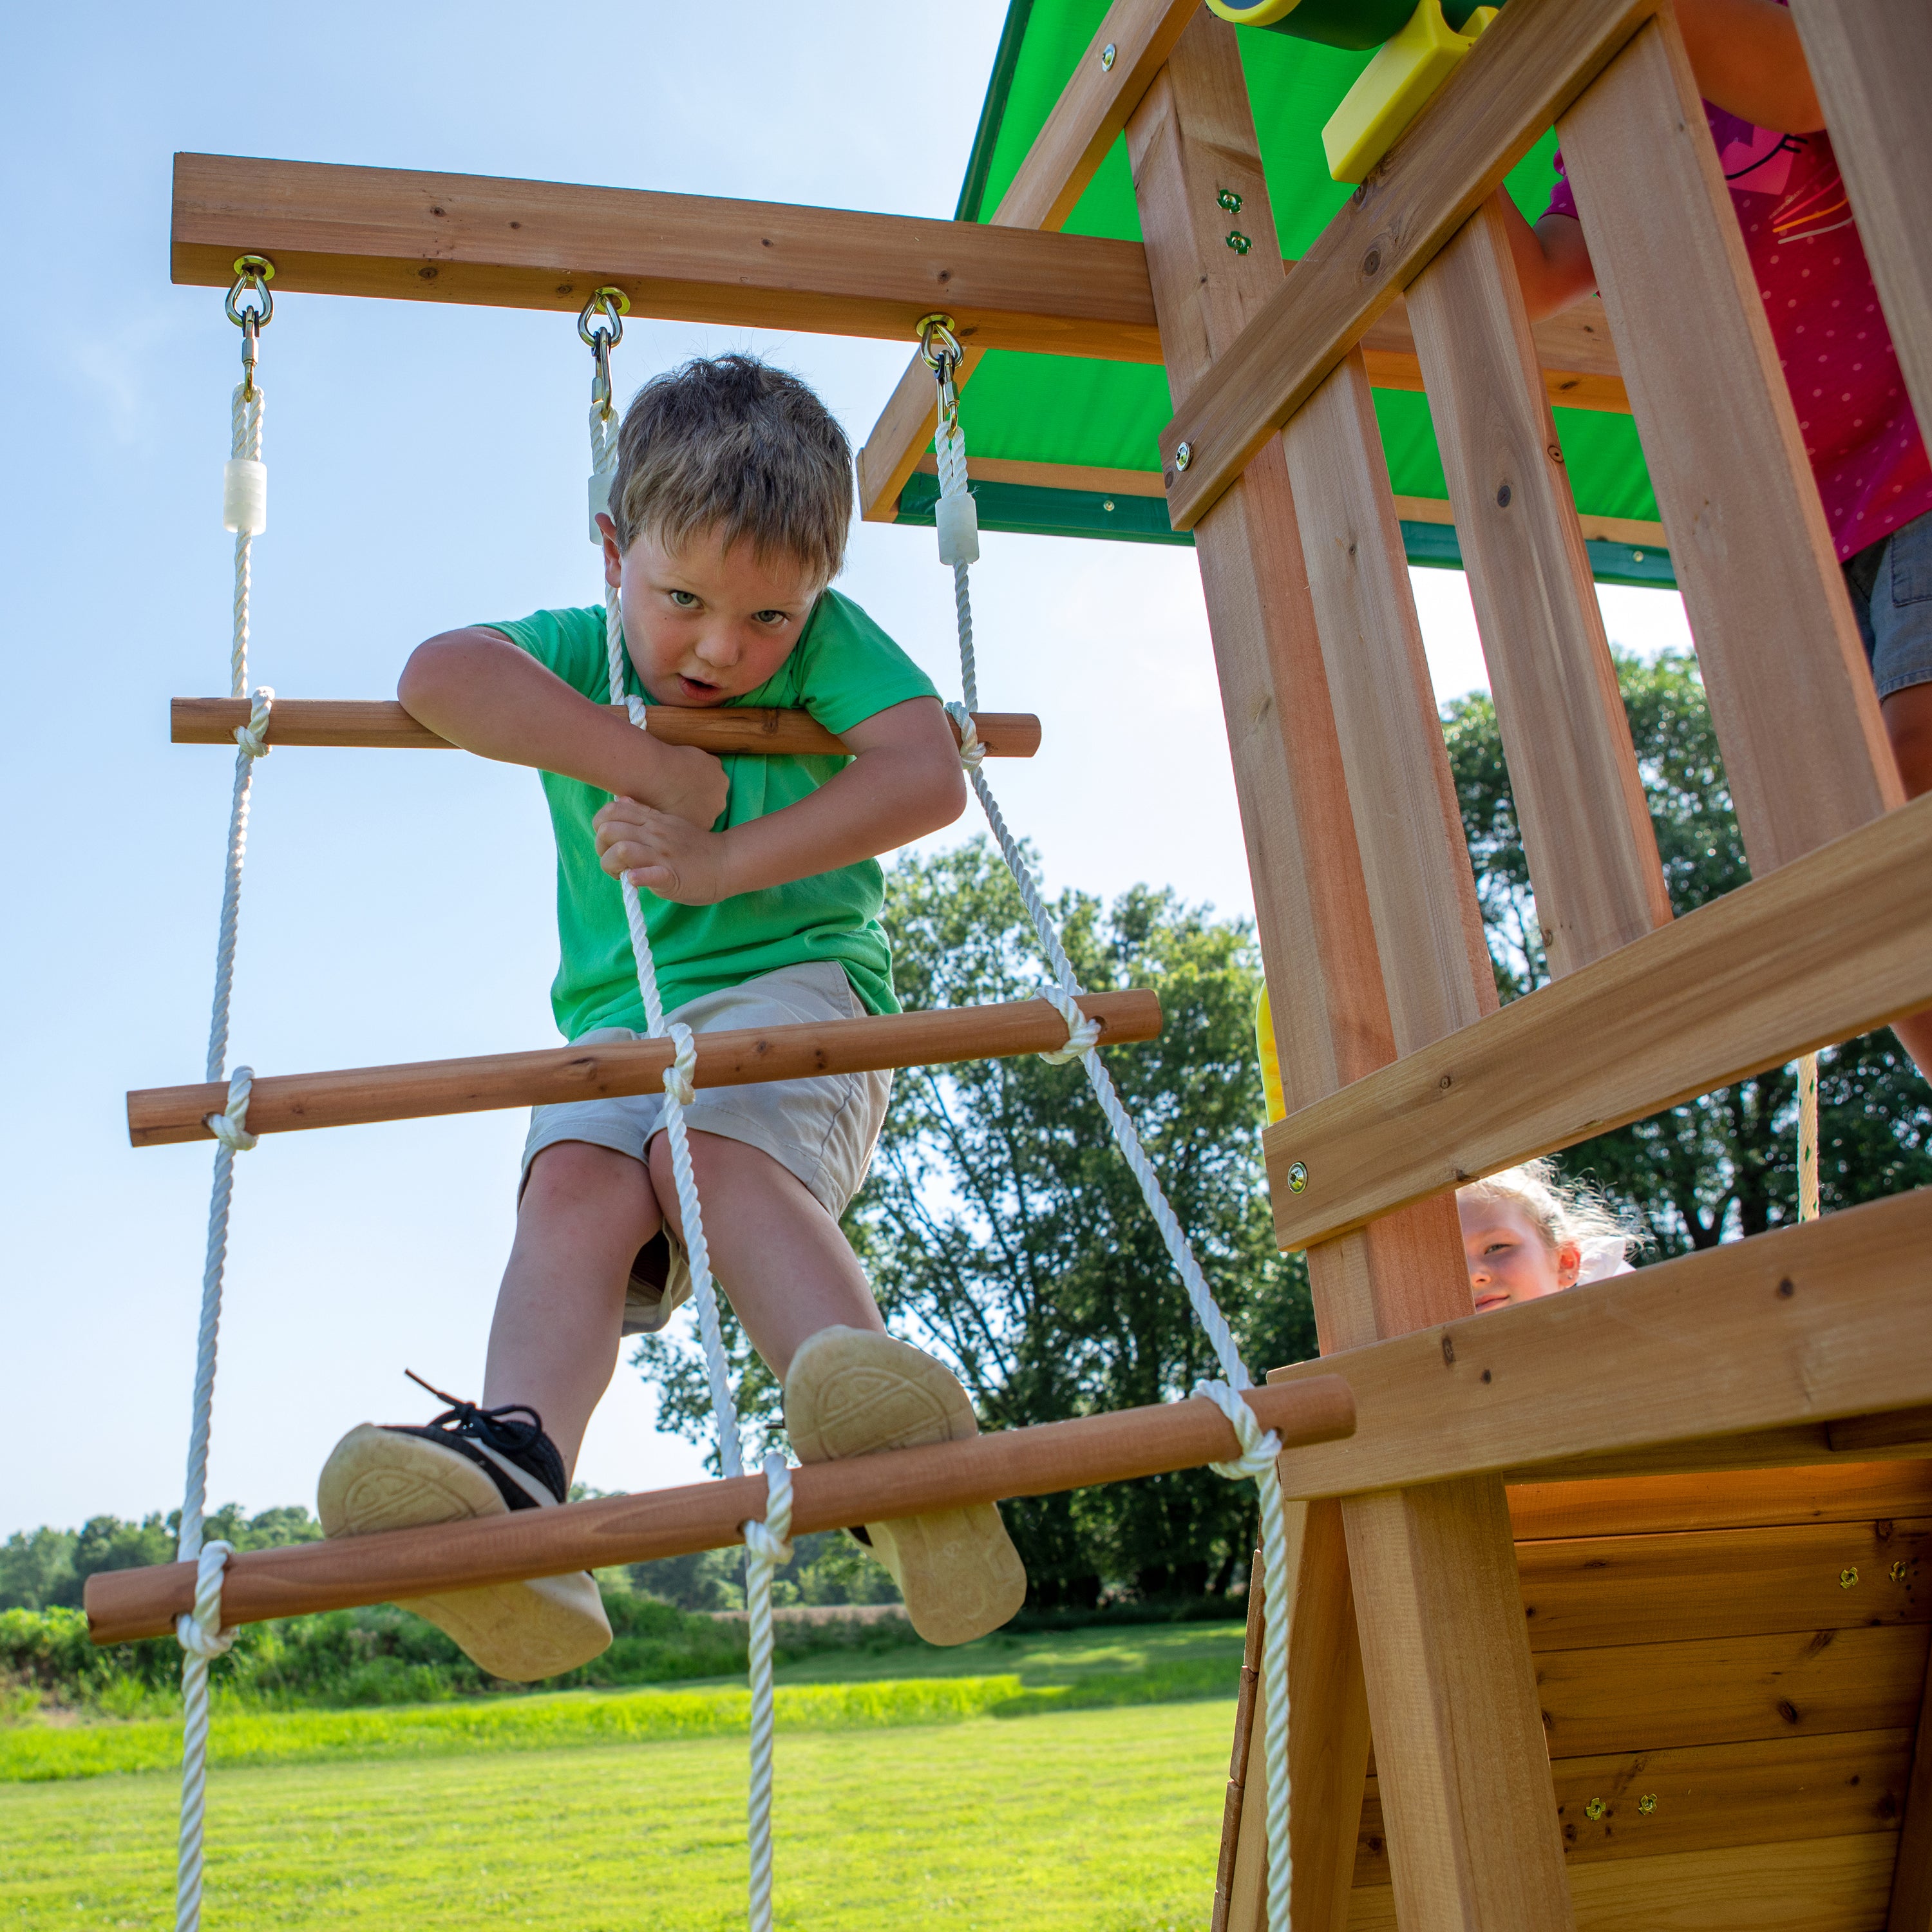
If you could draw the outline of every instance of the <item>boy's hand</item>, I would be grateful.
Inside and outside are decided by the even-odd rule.
[[[659,811],[706,832],[727,807],[729,780],[720,758],[695,747],[669,745],[655,740],[656,767],[652,788]]]
[[[627,877],[634,886],[672,902],[694,905],[710,904],[730,895],[725,877],[724,837],[681,818],[620,796],[602,808],[593,821],[602,868],[613,877]]]

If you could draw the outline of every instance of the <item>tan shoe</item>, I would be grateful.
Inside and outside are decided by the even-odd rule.
[[[979,1432],[970,1402],[958,1381],[940,1363],[909,1344],[872,1331],[833,1326],[813,1335],[798,1351],[785,1379],[784,1406],[788,1432],[800,1461],[808,1463],[969,1437]],[[1005,1624],[1022,1606],[1027,1588],[1024,1569],[994,1504],[981,1504],[864,1527],[872,1550],[898,1584],[914,1630],[935,1646],[971,1641]]]
[[[508,1513],[512,1508],[555,1508],[564,1498],[563,1466],[539,1424],[526,1424],[455,1402],[449,1412],[426,1428],[357,1426],[333,1450],[319,1480],[317,1515],[326,1536],[347,1536]],[[580,1572],[398,1601],[445,1631],[482,1670],[508,1682],[532,1682],[575,1668],[602,1653],[612,1635],[594,1577]]]

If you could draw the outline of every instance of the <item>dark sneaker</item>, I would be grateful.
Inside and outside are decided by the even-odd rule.
[[[487,1410],[432,1390],[451,1406],[425,1427],[358,1425],[335,1446],[319,1480],[317,1514],[326,1536],[349,1536],[558,1505],[565,1500],[566,1484],[561,1459],[534,1411],[518,1405]],[[608,1648],[612,1636],[594,1578],[583,1572],[406,1600],[399,1604],[442,1628],[483,1670],[506,1681],[531,1682],[577,1667]]]

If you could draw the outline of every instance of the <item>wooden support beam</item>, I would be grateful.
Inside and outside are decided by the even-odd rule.
[[[1932,1189],[1861,1206],[1544,1298],[1271,1372],[1270,1382],[1289,1382],[1304,1373],[1343,1374],[1356,1394],[1358,1430],[1346,1451],[1306,1450],[1282,1460],[1284,1490],[1297,1496],[1344,1495],[1669,1443],[1696,1441],[1910,1406],[1932,1400],[1932,1330],[1922,1319],[1925,1254],[1932,1242]]]
[[[248,1130],[256,1135],[656,1092],[674,1055],[668,1040],[637,1039],[490,1056],[254,1078],[248,1115]],[[1004,1057],[1053,1050],[1066,1044],[1066,1023],[1048,1001],[1038,1000],[946,1010],[878,1015],[843,1021],[697,1033],[693,1084],[700,1088],[744,1085],[782,1079]],[[227,1088],[220,1082],[130,1091],[127,1102],[130,1144],[140,1148],[211,1138],[206,1118],[225,1106]],[[1161,1028],[1158,996],[1148,991],[1082,994],[1080,1009],[1100,1024],[1102,1046],[1155,1038]]]
[[[1502,182],[1510,169],[1622,46],[1658,0],[1538,0],[1537,5],[1504,10],[1434,100],[1294,268],[1284,284],[1187,396],[1160,440],[1175,527],[1190,528],[1348,353],[1399,293]],[[1184,470],[1174,460],[1184,442],[1190,452]],[[1612,314],[1622,352],[1630,352]]]
[[[569,1505],[248,1552],[230,1557],[221,1592],[224,1622],[235,1624],[729,1547],[740,1541],[740,1525],[766,1514],[766,1480],[761,1474]],[[1209,1400],[1196,1398],[802,1466],[792,1471],[794,1535],[1147,1476],[1231,1459],[1238,1452],[1232,1424]],[[179,1562],[91,1576],[86,1594],[91,1637],[98,1645],[167,1634],[192,1601],[196,1566]],[[1345,1434],[1353,1424],[1346,1385],[1334,1380],[1288,1391],[1250,1390],[1256,1416],[1289,1444]]]
[[[1486,202],[1411,286],[1408,303],[1490,680],[1550,972],[1558,977],[1670,921],[1671,914],[1648,806],[1585,548],[1500,211]]]
[[[913,340],[918,319],[938,309],[953,316],[962,342],[1142,362],[1160,359],[1142,250],[1129,242],[878,214],[520,180],[183,153],[176,156],[172,267],[176,283],[227,287],[237,256],[254,251],[274,260],[276,292],[305,292],[578,312],[598,286],[622,288],[635,314],[674,320]]]
[[[1903,796],[1867,664],[1784,373],[1675,19],[1666,12],[1646,24],[1563,118],[1558,132],[1605,308],[1626,362],[1626,382],[1690,625],[1730,789],[1754,873],[1760,877],[1899,804]]]
[[[1114,0],[1026,158],[990,218],[992,227],[1054,231],[1064,225],[1198,5],[1198,0]],[[915,354],[860,454],[857,467],[861,514],[866,520],[892,521],[900,492],[936,428],[936,393],[932,373]],[[970,344],[955,381],[962,386],[975,371],[981,351]]]
[[[1279,1240],[1289,1250],[1328,1240],[1388,1210],[1647,1115],[1821,1046],[1858,1034],[1932,1002],[1932,799],[1918,800],[1798,862],[1750,883],[1268,1128],[1264,1136]],[[1531,1069],[1563,1065],[1562,1082],[1535,1080]]]
[[[667,744],[693,746],[720,755],[746,753],[802,756],[848,754],[848,747],[802,710],[731,706],[706,709],[663,705],[649,707],[650,734]],[[266,737],[271,746],[418,749],[455,748],[450,742],[422,725],[394,700],[310,700],[278,698],[273,705]],[[172,743],[234,745],[234,730],[248,723],[251,706],[246,699],[176,698],[170,702],[170,738]],[[973,713],[980,741],[992,757],[1031,757],[1037,752],[1041,737],[1040,720],[1031,714]],[[948,718],[956,742],[959,728]]]

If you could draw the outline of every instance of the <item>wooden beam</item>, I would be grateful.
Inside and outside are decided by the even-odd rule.
[[[747,753],[800,756],[848,754],[848,748],[803,710],[729,706],[710,709],[662,705],[649,707],[650,734],[667,744],[694,746],[718,755]],[[422,725],[394,700],[308,700],[278,698],[274,702],[266,736],[270,746],[422,749],[455,748],[450,742]],[[176,698],[170,702],[170,740],[175,744],[233,744],[235,730],[248,724],[251,706],[246,699]],[[973,713],[980,742],[992,757],[1032,757],[1040,745],[1040,721],[1033,714]],[[956,742],[959,728],[948,718]]]
[[[1538,4],[1502,13],[1438,96],[1294,268],[1282,286],[1178,410],[1160,440],[1174,526],[1190,529],[1358,343],[1399,293],[1492,192],[1540,134],[1622,46],[1658,0],[1538,0]],[[1190,449],[1187,467],[1178,469],[1174,454],[1184,442]]]
[[[1926,1189],[1670,1261],[1626,1276],[1270,1372],[1271,1382],[1315,1372],[1343,1374],[1356,1394],[1358,1431],[1345,1453],[1309,1450],[1282,1460],[1284,1490],[1297,1496],[1344,1495],[1678,1441],[1689,1442],[1922,1403],[1932,1398],[1932,1330],[1918,1316],[1924,1293],[1924,1256],[1932,1241],[1932,1190]]]
[[[1672,915],[1636,758],[1550,405],[1545,397],[1503,215],[1486,202],[1411,286],[1408,303],[1486,663],[1550,974],[1558,977],[1669,922]]]
[[[1506,1483],[1554,1484],[1622,1478],[1712,1475],[1753,1471],[1787,1471],[1832,1464],[1836,1458],[1848,1466],[1876,1459],[1918,1463],[1932,1458],[1932,1443],[1876,1446],[1863,1439],[1857,1417],[1846,1421],[1796,1425],[1713,1437],[1687,1439],[1576,1456],[1548,1459],[1503,1472]],[[1857,1438],[1843,1450],[1834,1448],[1833,1438],[1849,1434]]]
[[[1900,1835],[1886,1920],[1886,1932],[1925,1932],[1932,1922],[1932,1670],[1922,1673],[1918,1707],[1913,1715],[1912,1746],[1903,1807]]]
[[[1693,634],[1730,788],[1753,872],[1760,877],[1897,806],[1904,796],[1792,403],[1694,76],[1669,12],[1646,25],[1564,118],[1558,131],[1606,313],[1627,362],[1626,382]]]
[[[176,157],[172,267],[176,283],[227,287],[238,254],[258,252],[275,262],[274,290],[578,312],[598,286],[622,288],[637,315],[691,322],[913,340],[919,318],[940,309],[953,316],[962,342],[1142,362],[1160,359],[1142,250],[1130,242],[879,214],[519,180],[182,153]]]
[[[968,472],[970,481],[1018,484],[1029,487],[1133,497],[1162,496],[1165,491],[1158,471],[1008,460],[968,454]],[[914,465],[914,473],[937,476],[937,456],[928,452]]]
[[[734,1546],[744,1521],[765,1516],[766,1482],[762,1474],[579,1504],[247,1552],[230,1557],[221,1592],[224,1623],[234,1624]],[[794,1468],[793,1532],[800,1534],[1192,1468],[1237,1454],[1233,1426],[1210,1401],[1196,1398]],[[91,1639],[99,1645],[166,1634],[192,1600],[196,1565],[179,1562],[90,1576],[86,1593]],[[1288,1443],[1346,1432],[1352,1424],[1346,1385],[1332,1380],[1313,1388],[1249,1392],[1257,1417]]]
[[[1532,339],[1540,382],[1550,404],[1567,407],[1628,415],[1630,404],[1600,301],[1593,296],[1532,326]],[[1358,344],[1372,386],[1376,388],[1423,392],[1426,387],[1405,297],[1399,296],[1363,334]]]
[[[668,1040],[636,1039],[504,1054],[254,1078],[247,1119],[249,1132],[262,1134],[656,1092],[674,1055]],[[1064,1046],[1066,1023],[1047,1001],[1039,1000],[946,1010],[878,1015],[843,1021],[697,1033],[693,1084],[700,1088],[744,1085],[788,1078],[1018,1055]],[[212,1138],[205,1120],[226,1105],[226,1084],[210,1083],[130,1091],[127,1102],[130,1144],[140,1148]],[[1100,1024],[1102,1046],[1156,1038],[1161,1028],[1158,997],[1149,992],[1133,991],[1081,995],[1080,1009]]]
[[[991,219],[992,227],[1051,231],[1062,227],[1198,7],[1199,0],[1114,0]],[[859,496],[862,517],[867,520],[892,521],[900,492],[936,427],[936,392],[932,373],[917,355],[913,356],[858,458]],[[969,344],[955,381],[963,386],[976,368],[981,350]]]
[[[1270,1127],[1264,1135],[1279,1240],[1288,1250],[1321,1242],[1396,1207],[1655,1112],[1815,1048],[1859,1034],[1932,1002],[1932,800],[1918,800],[1801,860],[1748,884]],[[1536,1081],[1530,1070],[1560,1064],[1562,1082]]]

